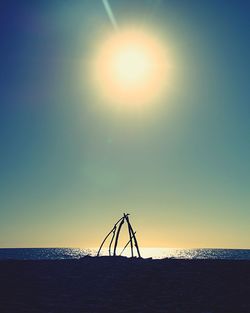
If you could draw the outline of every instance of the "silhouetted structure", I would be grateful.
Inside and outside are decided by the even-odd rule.
[[[117,256],[116,252],[120,233],[122,227],[125,221],[127,223],[129,238],[129,240],[125,246],[120,254],[121,255],[130,243],[131,253],[131,257],[134,257],[134,248],[136,249],[138,257],[141,257],[139,249],[137,240],[135,235],[136,233],[133,229],[130,222],[129,218],[129,214],[124,213],[123,217],[118,220],[115,224],[111,230],[106,236],[102,242],[98,251],[97,256],[99,256],[102,248],[106,240],[111,236],[110,242],[109,245],[109,256]],[[114,240],[113,253],[112,250],[112,246]]]

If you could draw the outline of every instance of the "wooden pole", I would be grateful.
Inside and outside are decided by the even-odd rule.
[[[115,241],[114,248],[113,256],[116,256],[116,251],[118,242],[119,236],[121,229],[121,228],[124,223],[124,217],[123,217],[118,227],[118,228]]]
[[[105,242],[112,232],[113,232],[114,228],[106,235],[106,236],[101,244],[101,245],[98,251],[97,255],[99,258],[100,252]]]
[[[128,229],[128,231],[130,239],[131,255],[132,258],[134,256],[133,249],[133,239],[134,235],[131,231],[130,223],[129,218],[128,216],[124,217],[126,218]]]
[[[111,256],[111,249],[113,241],[115,236],[116,230],[116,225],[115,225],[113,230],[113,234],[109,245],[109,256]]]
[[[135,245],[137,252],[139,258],[141,258],[140,252],[139,249],[137,240],[135,234],[135,232],[134,232],[132,227],[128,218],[127,219],[127,220],[130,230],[133,235],[133,237]]]
[[[120,257],[130,243],[131,240],[129,240],[121,252],[120,255]],[[133,233],[136,234],[136,233],[137,232]]]

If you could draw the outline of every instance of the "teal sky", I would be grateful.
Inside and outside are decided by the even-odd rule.
[[[95,49],[101,39],[114,31],[101,1],[25,1],[2,1],[0,5],[1,11],[0,141],[0,247],[55,247],[64,246],[89,247],[98,246],[104,235],[123,212],[129,212],[140,243],[144,246],[157,247],[195,247],[250,248],[250,143],[249,102],[250,96],[249,79],[250,68],[249,3],[245,1],[210,1],[186,0],[182,1],[120,0],[110,2],[119,27],[125,27],[132,24],[145,29],[154,29],[154,33],[159,35],[173,59],[174,89],[158,102],[145,109],[127,111],[101,101],[90,87],[88,67],[96,53]]]

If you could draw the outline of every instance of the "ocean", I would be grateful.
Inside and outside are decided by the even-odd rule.
[[[164,258],[187,259],[216,259],[239,260],[250,260],[250,249],[185,249],[163,248],[142,248],[140,249],[142,257],[147,258],[160,259]],[[97,254],[97,249],[64,248],[0,248],[0,260],[45,260],[68,259],[78,259],[83,257],[87,255],[94,256]],[[129,249],[122,254],[125,256],[130,256]],[[103,255],[107,255],[107,250],[104,250]],[[119,250],[118,253],[119,256]]]

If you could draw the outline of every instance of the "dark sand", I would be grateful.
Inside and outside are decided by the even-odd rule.
[[[197,260],[151,260],[102,257],[98,258],[87,257],[80,260],[34,261],[0,261],[0,313],[34,312],[53,313],[72,313],[76,312],[89,313],[109,313],[113,312],[120,313],[140,313],[144,312],[157,313],[250,313],[250,261]]]

